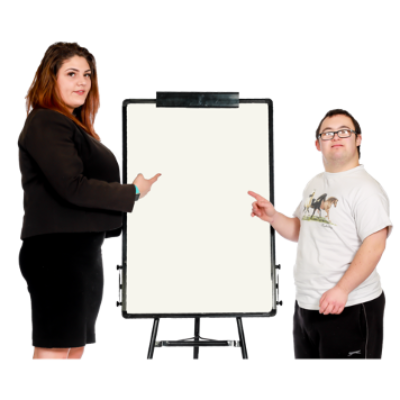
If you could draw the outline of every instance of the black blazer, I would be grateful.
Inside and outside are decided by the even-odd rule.
[[[136,189],[134,184],[120,184],[119,166],[113,153],[105,146],[87,133],[67,117],[55,111],[47,109],[36,109],[29,114],[18,140],[20,169],[22,176],[22,185],[24,192],[24,206],[25,212],[21,235],[21,239],[41,234],[63,232],[106,232],[106,237],[119,236],[121,232],[122,220],[122,212],[132,212],[135,203]]]

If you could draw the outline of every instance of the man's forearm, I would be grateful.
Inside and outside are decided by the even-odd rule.
[[[300,226],[300,222],[298,218],[290,218],[276,211],[271,224],[276,231],[283,237],[294,242],[298,242]]]
[[[379,249],[364,242],[358,250],[353,261],[350,265],[349,268],[338,283],[337,286],[341,287],[348,294],[367,279],[378,265],[386,251],[379,248]]]

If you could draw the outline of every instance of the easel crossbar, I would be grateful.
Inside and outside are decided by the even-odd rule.
[[[155,347],[176,347],[180,346],[187,347],[197,347],[220,346],[224,346],[241,347],[240,341],[232,340],[224,340],[196,341],[178,340],[174,341],[170,341],[156,341]]]

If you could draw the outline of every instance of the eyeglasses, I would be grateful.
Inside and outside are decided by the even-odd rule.
[[[350,137],[352,133],[356,134],[357,133],[353,130],[349,129],[340,129],[342,130],[327,132],[325,132],[318,135],[318,138],[320,138],[323,140],[331,140],[334,138],[335,134],[337,134],[339,138],[345,138]]]

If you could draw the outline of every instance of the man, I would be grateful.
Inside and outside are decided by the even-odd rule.
[[[377,181],[371,177],[359,163],[360,147],[362,139],[360,125],[346,110],[332,110],[322,119],[316,132],[316,149],[321,152],[325,171],[311,180],[304,190],[303,197],[292,218],[287,217],[275,210],[271,203],[254,192],[249,192],[256,200],[253,204],[252,215],[270,223],[277,232],[286,239],[298,242],[297,257],[294,272],[296,295],[293,330],[295,358],[381,358],[383,335],[383,316],[385,301],[376,267],[385,248],[386,241],[392,226],[389,216],[389,201],[385,192]]]

